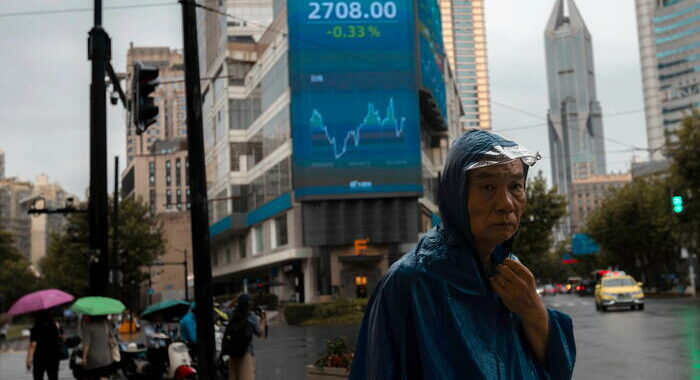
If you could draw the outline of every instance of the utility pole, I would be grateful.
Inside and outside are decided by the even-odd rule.
[[[184,251],[184,276],[185,296],[185,301],[189,302],[189,297],[188,276],[188,252],[186,248]]]
[[[212,276],[211,267],[206,179],[202,115],[196,15],[196,4],[194,0],[179,0],[182,6],[185,73],[187,112],[187,128],[189,171],[191,198],[191,215],[193,259],[195,282],[196,320],[198,341],[197,346],[199,370],[199,378],[203,380],[213,380],[217,378],[213,321]]]
[[[88,212],[89,232],[89,244],[90,254],[93,258],[90,263],[89,274],[89,281],[90,289],[93,295],[102,296],[106,295],[108,290],[109,268],[107,221],[108,204],[107,199],[107,145],[106,122],[106,86],[105,75],[110,57],[111,43],[108,35],[101,25],[102,19],[102,0],[94,0],[94,27],[89,31],[88,46],[88,57],[92,64],[92,82],[90,88],[90,182]]]
[[[119,243],[119,156],[114,156],[114,177],[113,210],[112,226],[113,230],[112,251],[111,260],[113,293],[117,296],[122,287],[122,279],[120,262]]]

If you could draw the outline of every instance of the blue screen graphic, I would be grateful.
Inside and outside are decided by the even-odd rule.
[[[373,1],[288,1],[290,58],[291,106],[295,194],[298,199],[327,199],[352,197],[417,196],[421,194],[420,114],[418,96],[415,16],[413,0],[377,0]]]
[[[441,19],[441,12],[437,0],[422,0],[418,2],[418,10],[419,20],[418,29],[420,48],[421,82],[424,89],[430,92],[440,111],[444,118],[446,118],[447,112],[445,84],[444,74],[446,58],[443,41]]]

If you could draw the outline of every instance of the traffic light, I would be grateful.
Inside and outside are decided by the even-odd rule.
[[[683,203],[683,197],[681,196],[673,196],[672,199],[673,211],[676,213],[680,213],[684,210]]]
[[[159,75],[159,71],[157,67],[147,66],[136,62],[133,66],[133,72],[131,94],[131,110],[133,123],[136,127],[137,134],[142,134],[151,125],[155,123],[159,112],[158,108],[155,104],[154,99],[151,95],[159,84],[157,79]]]

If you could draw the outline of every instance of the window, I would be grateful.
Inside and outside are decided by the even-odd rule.
[[[231,263],[231,242],[226,243],[226,244],[224,248],[225,250],[225,255],[226,263]]]
[[[190,190],[188,187],[186,190],[186,206],[188,210],[189,210],[191,206],[190,199]]]
[[[211,249],[211,255],[212,266],[218,266],[218,253],[217,249],[213,248],[215,249]]]
[[[189,186],[189,160],[186,160],[185,163],[185,180],[186,186]],[[189,191],[188,189],[188,193],[189,195]]]
[[[150,211],[152,214],[155,213],[156,199],[156,194],[155,189],[150,189],[149,192],[149,205]]]
[[[262,253],[264,249],[263,232],[263,227],[262,225],[258,225],[253,228],[254,234],[254,249],[253,253],[257,255]]]
[[[166,208],[169,209],[171,208],[172,200],[172,191],[171,189],[167,189],[166,192]]]
[[[230,144],[230,171],[241,171],[240,158],[241,156],[245,155],[246,143],[239,142],[235,142]]]
[[[151,161],[150,163],[149,161],[149,185],[150,187],[154,187],[155,185],[155,162]]]
[[[176,208],[179,210],[183,209],[182,208],[182,190],[178,188],[176,191]]]
[[[165,164],[166,174],[166,184],[167,186],[171,186],[172,185],[171,176],[171,161],[169,160],[167,160]]]
[[[261,101],[260,97],[251,97],[244,99],[229,99],[229,129],[246,129],[261,115]]]
[[[175,169],[176,173],[176,185],[179,186],[181,185],[181,162],[180,158],[177,158],[176,161],[176,165]]]
[[[246,241],[246,237],[244,234],[238,241],[238,246],[239,256],[241,259],[246,257],[246,252],[247,246]]]
[[[288,244],[287,214],[282,214],[284,215],[279,216],[274,219],[275,235],[275,240],[276,246],[283,246]]]

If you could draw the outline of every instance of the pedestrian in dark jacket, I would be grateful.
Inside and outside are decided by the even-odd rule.
[[[527,201],[525,187],[527,171],[539,158],[513,142],[484,130],[473,130],[465,133],[453,143],[448,154],[438,190],[441,224],[426,234],[413,250],[392,265],[375,289],[365,313],[356,348],[350,379],[571,379],[576,353],[571,318],[566,314],[546,308],[537,294],[534,275],[510,252]]]
[[[59,325],[55,321],[50,311],[43,311],[38,313],[30,334],[30,343],[28,349],[26,361],[26,367],[28,371],[33,369],[33,380],[42,380],[45,372],[49,380],[57,380],[60,360],[62,337],[63,332]]]

